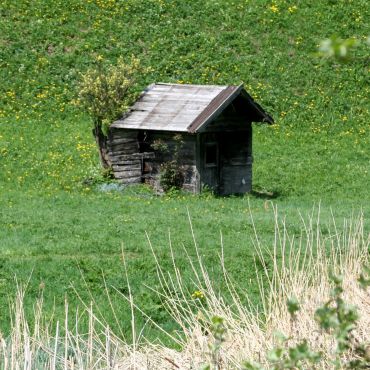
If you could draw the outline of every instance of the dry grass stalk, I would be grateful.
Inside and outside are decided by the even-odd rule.
[[[243,360],[254,360],[266,363],[265,353],[275,345],[274,332],[279,331],[293,337],[292,343],[306,338],[314,350],[322,350],[327,356],[318,368],[329,369],[331,365],[328,361],[335,349],[331,338],[319,331],[313,317],[314,310],[328,298],[330,289],[328,276],[330,270],[344,275],[345,299],[358,307],[360,318],[355,334],[356,339],[363,341],[369,339],[370,315],[370,293],[360,289],[356,280],[364,264],[369,262],[369,236],[364,235],[363,218],[353,219],[343,225],[341,232],[333,222],[333,229],[324,235],[320,229],[320,220],[311,216],[306,221],[302,218],[302,234],[299,239],[289,235],[285,222],[279,220],[275,209],[275,242],[272,249],[266,249],[259,243],[257,232],[255,236],[256,254],[265,268],[262,275],[257,275],[264,306],[259,311],[250,303],[244,304],[224,265],[223,251],[221,251],[220,261],[227,290],[227,300],[217,292],[204,264],[192,229],[197,260],[195,264],[189,256],[189,262],[194,272],[194,288],[201,293],[202,299],[192,299],[190,291],[186,288],[170,242],[170,251],[173,262],[173,272],[163,271],[155,253],[161,290],[157,292],[163,299],[164,306],[181,328],[182,334],[170,337],[183,347],[178,351],[156,344],[148,343],[135,333],[135,310],[140,310],[135,304],[130,290],[127,298],[132,310],[133,344],[129,344],[113,333],[110,328],[95,315],[92,305],[85,305],[85,313],[89,318],[89,329],[87,334],[78,333],[78,320],[80,313],[76,313],[76,324],[74,328],[68,328],[68,302],[66,301],[64,323],[57,323],[56,328],[52,333],[50,323],[44,322],[42,311],[42,297],[35,303],[33,328],[29,327],[23,306],[25,290],[19,285],[12,309],[12,331],[6,339],[0,335],[0,368],[5,370],[58,369],[70,370],[75,369],[199,369],[201,365],[212,361],[211,345],[215,340],[207,325],[213,316],[223,317],[227,331],[226,338],[219,352],[218,365],[219,369],[239,368]],[[286,299],[293,296],[300,301],[302,309],[293,323],[286,307]],[[272,269],[268,269],[268,262],[273,262]]]

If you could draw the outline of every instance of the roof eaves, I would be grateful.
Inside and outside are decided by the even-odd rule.
[[[211,121],[219,115],[230,102],[234,100],[239,94],[243,88],[242,84],[238,86],[228,86],[217,95],[208,105],[193,121],[187,128],[188,132],[192,133],[196,133],[202,127]]]
[[[274,124],[274,119],[269,114],[265,112],[263,108],[256,102],[254,100],[249,93],[245,90],[243,90],[242,93],[247,100],[248,98],[249,103],[255,108],[260,115],[261,117],[261,121],[258,122],[261,122],[270,124]]]

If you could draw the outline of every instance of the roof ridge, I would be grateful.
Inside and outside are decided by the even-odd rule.
[[[243,88],[243,84],[237,85],[229,85],[225,88],[218,94],[212,100],[207,106],[193,121],[187,128],[188,132],[194,133],[201,127],[208,123],[209,121],[214,119],[217,115],[221,113],[224,107],[237,97],[240,92]]]
[[[190,87],[188,86],[201,87],[212,88],[219,87],[226,88],[232,86],[236,86],[234,85],[218,85],[200,84],[191,84],[173,83],[157,82],[153,84],[150,85],[156,85],[175,86],[179,86]]]

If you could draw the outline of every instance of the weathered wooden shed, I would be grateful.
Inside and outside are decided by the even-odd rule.
[[[183,188],[195,193],[200,191],[205,185],[222,195],[250,192],[252,187],[252,122],[265,122],[272,125],[273,119],[252,98],[242,86],[215,86],[155,83],[149,86],[125,115],[111,125],[108,137],[108,148],[115,177],[124,183],[150,183],[159,188],[161,165],[172,160],[172,156],[177,146],[175,135],[181,134],[183,144],[179,150],[179,163],[183,172]],[[154,143],[163,142],[169,147],[167,152],[160,151]]]

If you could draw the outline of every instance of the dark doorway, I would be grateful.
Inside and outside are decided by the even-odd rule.
[[[207,186],[214,191],[218,193],[219,189],[220,163],[220,152],[219,144],[218,135],[214,133],[208,133],[201,135],[200,145],[200,149],[201,175],[201,180],[202,184]]]

